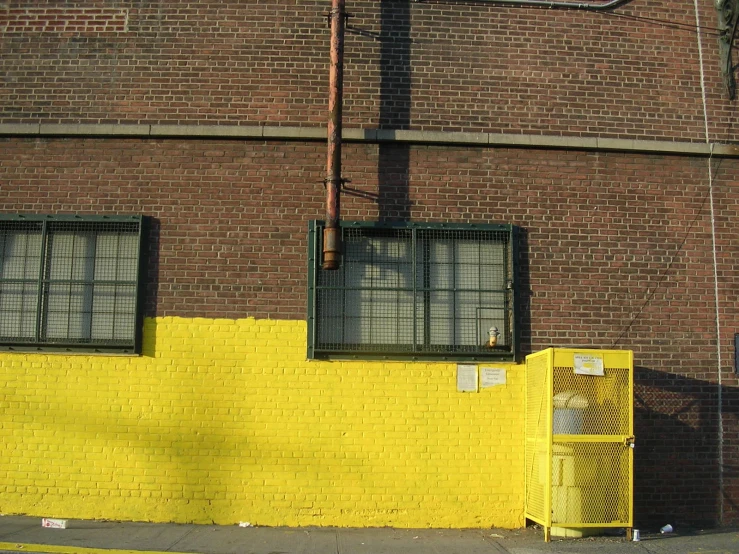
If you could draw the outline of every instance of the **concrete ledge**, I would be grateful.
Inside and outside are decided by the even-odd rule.
[[[39,135],[44,136],[136,136],[149,135],[150,125],[122,124],[45,124],[41,123],[39,127]]]
[[[213,125],[177,125],[156,124],[149,126],[148,135],[154,137],[202,138],[262,138],[263,127],[259,126]]]
[[[9,136],[18,135],[38,135],[40,132],[40,124],[0,124],[0,136],[9,135]]]
[[[671,154],[694,155],[710,155],[710,145],[705,143],[659,141],[616,139],[605,139],[599,138],[594,140],[596,141],[597,149],[601,150],[624,151],[638,151]]]
[[[533,145],[533,139],[538,138],[542,138],[527,135],[505,134],[496,134],[492,133],[488,135],[488,144],[494,146],[501,146],[505,147],[509,146],[518,147],[522,146],[529,147]]]
[[[531,144],[532,147],[539,145],[546,147],[560,149],[579,149],[594,150],[598,149],[597,140],[596,138],[587,138],[563,136],[542,136],[540,137],[530,137],[537,142]]]
[[[348,128],[344,128],[343,137],[346,142],[428,144],[513,148],[530,148],[627,152],[698,156],[739,157],[739,145],[727,144],[710,144],[694,142],[635,140],[589,137],[579,137],[493,133],[449,132]],[[0,136],[73,137],[99,137],[211,139],[326,141],[326,129],[322,127],[234,125],[104,124],[0,124]]]
[[[723,157],[739,157],[739,145],[727,144],[715,144],[713,150],[713,155]]]
[[[263,137],[268,138],[283,139],[288,140],[292,139],[309,140],[327,140],[327,132],[325,128],[321,127],[315,127],[263,126]]]
[[[441,144],[478,145],[487,145],[489,142],[488,134],[484,133],[452,132],[443,132],[400,130],[366,130],[366,134],[374,133],[374,137],[370,138],[371,141],[382,142],[398,142],[424,144]]]
[[[376,130],[368,129],[348,128],[344,128],[342,135],[343,140],[349,142],[376,142]],[[324,132],[324,139],[327,139],[327,132]]]

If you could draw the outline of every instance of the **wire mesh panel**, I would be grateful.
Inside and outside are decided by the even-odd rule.
[[[590,524],[618,526],[630,526],[630,502],[631,478],[629,468],[629,451],[622,443],[606,442],[554,442],[552,452],[552,525],[580,526]]]
[[[474,228],[431,228],[415,225],[388,227],[376,225],[349,225],[342,229],[342,262],[338,270],[327,271],[320,268],[321,225],[314,225],[311,246],[311,312],[309,316],[312,338],[309,355],[345,353],[354,354],[440,355],[453,354],[476,356],[513,356],[515,336],[513,302],[512,230],[510,226],[478,226]],[[490,328],[498,329],[497,344],[489,345]]]
[[[548,525],[547,503],[549,482],[548,478],[549,466],[548,454],[550,437],[549,429],[549,413],[551,412],[549,358],[547,351],[527,357],[526,372],[525,460],[526,516],[531,519],[543,525]]]
[[[40,216],[29,222],[32,216],[4,216],[0,226],[0,315],[1,343],[6,346],[85,346],[129,349],[135,347],[138,300],[138,279],[140,254],[141,218],[133,217],[88,219],[84,218]]]
[[[577,430],[577,434],[594,435],[628,435],[631,422],[629,407],[629,386],[630,370],[626,368],[607,368],[603,376],[576,375],[571,367],[554,367],[553,390],[555,409],[554,434],[569,432],[567,425],[573,421],[567,418],[577,412],[581,412],[580,423]]]
[[[526,516],[543,524],[547,529],[572,531],[587,527],[631,527],[633,519],[633,357],[630,351],[549,349],[527,356],[526,485]],[[586,369],[584,361],[591,365]]]

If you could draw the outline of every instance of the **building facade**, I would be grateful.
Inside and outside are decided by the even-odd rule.
[[[739,452],[734,308],[739,296],[739,234],[733,220],[739,206],[739,112],[726,84],[721,17],[712,0],[626,1],[611,9],[580,9],[490,2],[383,0],[349,2],[345,44],[342,217],[347,259],[355,255],[363,274],[326,282],[315,260],[325,202],[330,1],[53,1],[1,3],[0,226],[2,241],[0,336],[0,512],[43,516],[232,524],[430,527],[518,527],[524,524],[524,356],[550,346],[633,350],[635,363],[635,508],[639,525],[666,521],[696,525],[738,523],[739,484],[733,462]],[[458,362],[505,369],[506,383],[463,394],[455,381]],[[490,325],[502,332],[497,350],[484,349]],[[492,233],[511,228],[510,241]]]

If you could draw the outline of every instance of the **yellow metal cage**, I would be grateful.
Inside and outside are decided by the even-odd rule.
[[[525,517],[545,527],[545,541],[552,535],[577,537],[596,533],[605,528],[626,528],[630,537],[633,523],[633,353],[629,351],[551,348],[526,357],[525,493]]]

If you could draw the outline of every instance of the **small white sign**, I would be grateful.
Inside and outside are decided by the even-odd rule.
[[[481,381],[480,385],[482,389],[499,385],[506,385],[506,370],[502,368],[483,367],[481,370]]]
[[[574,374],[596,376],[604,376],[604,364],[602,355],[596,355],[574,354]]]
[[[477,392],[478,388],[478,370],[476,365],[457,364],[457,390],[460,392]]]

